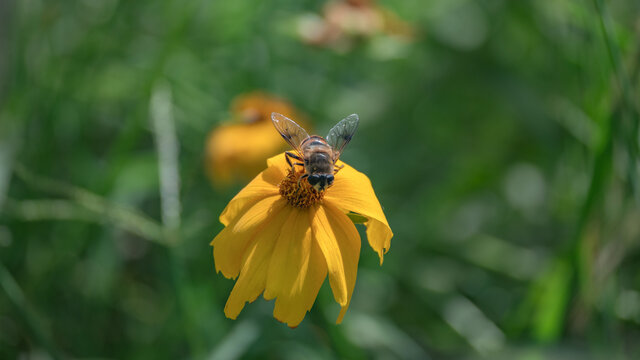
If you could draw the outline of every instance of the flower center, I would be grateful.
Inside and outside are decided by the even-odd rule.
[[[304,179],[300,180],[300,178],[305,172],[295,172],[290,169],[286,177],[281,182],[279,186],[279,192],[288,202],[291,206],[299,208],[307,208],[322,200],[324,192],[318,192]]]

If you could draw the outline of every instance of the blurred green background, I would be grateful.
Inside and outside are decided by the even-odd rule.
[[[343,358],[408,359],[631,359],[640,357],[640,158],[638,148],[638,51],[640,47],[640,3],[634,0],[524,1],[490,0],[382,1],[378,3],[414,28],[410,39],[381,34],[354,36],[349,46],[340,48],[305,45],[296,32],[301,22],[322,17],[323,2],[303,0],[253,1],[148,1],[91,0],[71,1],[0,1],[0,358],[232,359],[236,358],[307,359]],[[291,330],[271,317],[273,305],[261,298],[246,307],[236,322],[224,317],[223,306],[234,282],[215,273],[209,242],[222,228],[217,216],[246,181],[224,188],[212,187],[204,169],[206,134],[228,118],[232,98],[258,89],[282,96],[307,115],[321,135],[346,114],[359,113],[362,124],[342,159],[370,177],[395,235],[382,268],[375,254],[364,242],[353,301],[342,325],[333,324],[338,310],[326,283],[311,312],[297,329]],[[159,177],[164,168],[169,179],[179,177],[179,193]],[[163,192],[180,212],[162,211]]]

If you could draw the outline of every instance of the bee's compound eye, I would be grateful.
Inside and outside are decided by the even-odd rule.
[[[328,185],[332,185],[334,181],[334,175],[328,175],[327,177],[327,181]]]
[[[313,186],[319,182],[320,178],[318,175],[311,175],[307,178],[309,183],[309,184]]]

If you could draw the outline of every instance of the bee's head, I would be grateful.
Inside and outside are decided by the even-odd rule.
[[[330,174],[329,175],[325,174],[312,174],[307,179],[309,183],[316,191],[321,192],[333,184],[334,176]]]

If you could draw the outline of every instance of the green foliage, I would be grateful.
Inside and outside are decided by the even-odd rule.
[[[296,35],[297,18],[310,13],[321,14],[322,5],[309,1],[28,1],[0,1],[0,358],[222,358],[481,358],[492,359],[637,358],[640,354],[640,251],[639,125],[640,3],[631,0],[538,1],[458,0],[378,2],[414,26],[411,41],[380,35],[355,39],[350,47],[333,49],[306,45]],[[271,318],[272,304],[260,299],[247,306],[237,321],[226,319],[222,311],[233,282],[215,273],[209,242],[222,228],[217,217],[244,182],[224,189],[211,186],[203,166],[207,133],[228,118],[233,97],[258,89],[282,96],[308,115],[320,135],[346,114],[359,113],[361,126],[341,159],[370,177],[395,236],[381,268],[376,254],[363,242],[356,290],[343,324],[333,324],[338,308],[326,283],[303,324],[293,331]],[[359,214],[349,214],[354,223],[365,222]]]

